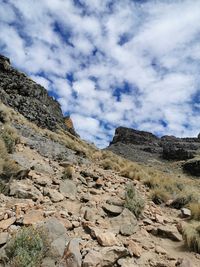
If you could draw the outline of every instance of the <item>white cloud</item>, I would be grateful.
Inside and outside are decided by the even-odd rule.
[[[200,117],[197,111],[199,107],[199,68],[200,50],[199,46],[200,36],[200,2],[187,0],[179,1],[142,1],[121,0],[117,1],[103,0],[80,0],[83,8],[72,0],[46,0],[40,1],[28,0],[9,0],[8,3],[1,3],[0,18],[0,51],[10,57],[15,66],[30,74],[34,80],[56,94],[64,112],[71,113],[75,126],[82,137],[95,143],[101,147],[107,145],[116,127],[122,125],[155,132],[161,134],[172,134],[182,136],[196,135],[199,130]],[[162,121],[168,125],[165,127]],[[70,80],[66,78],[71,75]]]

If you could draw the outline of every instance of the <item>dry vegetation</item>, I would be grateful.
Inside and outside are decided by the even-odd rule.
[[[200,253],[200,224],[195,222],[193,222],[184,226],[183,231],[183,237],[185,241],[185,242],[189,249],[195,252]]]

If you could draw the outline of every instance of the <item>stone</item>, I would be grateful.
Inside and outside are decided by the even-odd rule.
[[[88,252],[83,260],[83,262],[82,267],[99,267],[101,266],[102,258],[102,254],[100,252],[92,250],[88,250],[90,251]]]
[[[122,213],[123,209],[123,207],[113,205],[107,204],[105,204],[101,207],[105,210],[104,211],[111,215],[116,216],[120,215]]]
[[[120,234],[124,236],[129,236],[135,233],[138,229],[139,228],[135,225],[129,224],[124,224],[120,226]]]
[[[4,232],[0,233],[0,245],[2,245],[6,244],[9,237],[9,234],[7,232]]]
[[[167,254],[166,250],[160,246],[158,245],[156,245],[155,250],[156,253],[159,254],[163,254],[163,255]]]
[[[53,259],[62,257],[68,240],[66,234],[66,230],[64,226],[60,221],[55,218],[51,218],[42,224],[44,228],[45,229],[47,230],[49,239],[51,240],[50,250],[50,254]]]
[[[47,188],[45,188],[44,193],[45,195],[49,196],[53,203],[54,201],[54,203],[62,201],[64,198],[64,196],[59,192],[55,189]]]
[[[159,226],[156,231],[156,233],[157,235],[162,237],[171,239],[173,241],[182,241],[183,239],[181,234],[180,234],[175,226]]]
[[[122,213],[118,216],[110,219],[111,229],[112,232],[117,233],[125,232],[125,233],[129,232],[133,233],[137,231],[138,227],[137,219],[133,213],[127,209],[125,208]]]
[[[44,212],[41,210],[31,210],[29,211],[24,215],[23,222],[24,225],[31,225],[35,224],[44,220],[44,215],[43,217]]]
[[[29,173],[29,177],[36,183],[42,186],[50,186],[52,184],[52,180],[47,176],[46,176],[43,174],[37,173],[31,170]]]
[[[0,229],[5,230],[9,228],[9,225],[10,227],[13,223],[14,225],[14,222],[17,220],[15,219],[17,218],[13,217],[5,220],[0,221]]]
[[[102,258],[101,267],[113,267],[116,262],[121,258],[125,257],[129,255],[129,252],[126,248],[117,246],[112,246],[114,247],[107,247],[103,248],[100,252],[102,256]]]
[[[67,198],[74,200],[76,198],[77,190],[76,184],[73,181],[69,180],[63,180],[65,181],[61,181],[59,190],[63,196],[65,196]]]
[[[193,265],[193,264],[189,259],[183,258],[185,259],[178,259],[175,265],[175,266],[180,267],[195,267],[195,265]]]
[[[128,241],[127,245],[129,246],[127,247],[131,255],[137,257],[137,258],[141,257],[142,253],[142,248],[135,242],[131,240],[129,241]]]
[[[187,218],[191,217],[191,210],[186,208],[181,208],[181,213],[183,218]]]
[[[109,232],[106,232],[102,233],[101,231],[97,231],[96,233],[96,237],[98,242],[101,246],[108,247],[116,245],[119,245],[119,242],[113,233]]]
[[[42,199],[42,195],[40,191],[33,185],[27,181],[16,181],[14,180],[10,185],[10,195],[18,198],[31,199],[35,201],[39,199]]]
[[[117,261],[118,265],[121,267],[135,267],[139,266],[135,263],[135,259],[128,257],[124,258],[122,258]]]
[[[51,219],[46,220],[44,224],[44,227],[48,230],[49,234],[49,237],[53,240],[55,240],[61,236],[65,236],[66,234],[66,230],[64,226],[58,219],[54,218],[49,218]]]
[[[82,261],[82,257],[80,252],[79,243],[79,239],[75,238],[71,240],[70,241],[67,246],[64,252],[64,254],[62,260],[62,264],[59,266],[68,267],[81,267]]]

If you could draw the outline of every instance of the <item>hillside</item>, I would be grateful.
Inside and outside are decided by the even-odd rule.
[[[183,173],[177,158],[171,162],[162,158],[162,151],[161,143],[167,146],[172,139],[174,143],[168,146],[174,148],[174,144],[182,144],[181,148],[188,157],[181,158],[181,162],[198,156],[199,139],[156,138],[152,134],[128,130],[126,140],[126,133],[118,130],[118,137],[114,138],[113,144],[109,147],[123,158],[107,150],[100,150],[82,140],[78,136],[71,133],[66,125],[74,125],[71,121],[66,124],[58,103],[47,95],[46,90],[32,81],[24,74],[18,72],[11,67],[8,59],[2,58],[3,62],[0,69],[0,89],[2,102],[0,106],[0,217],[0,267],[28,267],[125,267],[196,267],[200,266],[200,237],[198,223],[200,216],[199,194],[200,186],[199,180]],[[133,141],[132,133],[137,136],[134,144],[129,143]],[[120,150],[114,150],[120,144]],[[40,92],[38,98],[36,92]]]

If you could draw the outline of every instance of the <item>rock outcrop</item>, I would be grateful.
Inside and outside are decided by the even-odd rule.
[[[9,106],[13,108],[24,116],[29,120],[33,122],[40,127],[49,129],[55,131],[59,127],[60,127],[71,132],[71,133],[76,135],[75,130],[67,127],[60,107],[60,104],[50,96],[48,94],[45,88],[33,81],[24,74],[20,72],[13,68],[10,64],[10,60],[4,56],[0,55],[0,99],[4,104]]]
[[[149,132],[141,131],[123,127],[118,127],[115,132],[115,135],[108,149],[127,158],[131,160],[142,161],[147,161],[151,158],[171,160],[186,160],[194,158],[198,152],[200,148],[200,138],[179,138],[172,136],[164,136],[160,138],[156,136]]]

